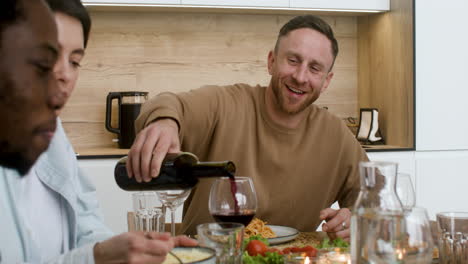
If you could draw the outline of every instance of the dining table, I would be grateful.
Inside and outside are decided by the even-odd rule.
[[[289,247],[301,247],[309,245],[316,247],[321,244],[321,243],[324,239],[328,237],[326,232],[317,231],[315,232],[299,232],[298,236],[294,239],[290,241],[283,243],[270,246],[272,247],[282,249]],[[438,264],[439,262],[438,255],[438,250],[437,246],[434,247],[432,263],[430,264]]]

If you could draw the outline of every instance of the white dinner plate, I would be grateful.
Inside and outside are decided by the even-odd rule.
[[[273,232],[278,236],[274,238],[268,238],[268,241],[270,245],[274,245],[287,242],[292,240],[296,238],[297,237],[299,233],[297,229],[289,227],[284,226],[270,225],[266,225],[271,228]]]

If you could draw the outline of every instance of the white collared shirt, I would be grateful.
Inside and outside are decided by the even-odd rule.
[[[20,197],[19,206],[19,210],[21,214],[26,228],[28,237],[39,247],[41,254],[40,259],[35,259],[30,261],[37,262],[43,262],[62,254],[68,249],[69,236],[68,223],[63,199],[57,193],[41,182],[33,168],[28,174],[21,179],[22,192]]]

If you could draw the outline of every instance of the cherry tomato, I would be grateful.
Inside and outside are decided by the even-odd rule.
[[[310,246],[306,246],[302,248],[303,252],[309,257],[316,257],[317,253],[317,249],[313,248],[315,247]]]
[[[264,255],[264,254],[268,249],[266,245],[262,242],[258,240],[252,240],[247,244],[246,249],[249,255],[251,256]]]
[[[283,254],[296,253],[303,253],[310,257],[315,257],[317,254],[317,249],[311,246],[307,246],[303,247],[289,247],[285,248],[282,250]]]
[[[292,253],[296,253],[303,252],[301,248],[297,247],[291,247],[291,251]]]

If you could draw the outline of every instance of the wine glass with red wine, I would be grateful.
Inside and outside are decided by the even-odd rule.
[[[217,222],[234,222],[243,224],[247,226],[253,218],[257,209],[257,199],[256,194],[252,180],[247,177],[238,177],[232,178],[224,177],[216,180],[212,185],[209,198],[209,209],[210,213]]]

